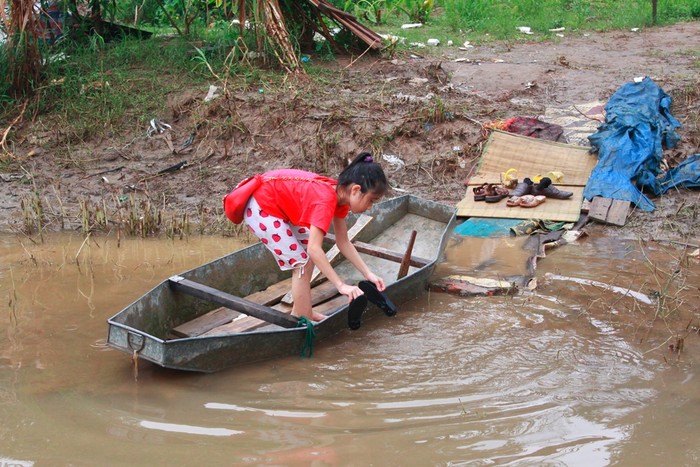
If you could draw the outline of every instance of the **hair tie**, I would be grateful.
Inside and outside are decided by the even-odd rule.
[[[363,162],[370,163],[374,162],[372,156],[368,154],[364,157]]]

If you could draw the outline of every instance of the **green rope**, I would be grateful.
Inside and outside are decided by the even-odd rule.
[[[315,330],[312,321],[307,318],[303,316],[299,318],[298,323],[298,327],[306,327],[306,332],[305,336],[304,341],[300,355],[302,358],[306,356],[310,357],[312,356],[314,339],[315,337]]]

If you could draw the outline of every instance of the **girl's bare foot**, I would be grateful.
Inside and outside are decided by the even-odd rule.
[[[323,320],[327,317],[324,315],[319,313],[313,312],[312,313],[312,320],[318,322]]]
[[[313,312],[312,313],[310,318],[312,321],[319,322],[323,320],[328,316],[319,313]],[[305,315],[298,315],[293,312],[290,314],[295,317],[299,318]]]

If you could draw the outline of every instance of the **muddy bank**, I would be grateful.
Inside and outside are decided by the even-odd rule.
[[[257,87],[203,102],[208,89],[194,87],[168,96],[169,114],[152,116],[172,126],[164,132],[148,134],[148,128],[134,128],[101,141],[72,142],[50,115],[39,116],[34,123],[26,122],[18,129],[16,161],[0,176],[0,228],[4,231],[22,231],[40,225],[49,230],[106,225],[108,229],[148,210],[183,222],[202,225],[201,231],[218,232],[226,225],[221,216],[221,198],[237,181],[251,173],[289,165],[336,176],[348,158],[363,150],[373,151],[384,164],[397,194],[408,192],[454,205],[465,195],[464,181],[473,171],[486,136],[482,123],[517,116],[543,116],[553,107],[604,101],[622,85],[638,76],[649,76],[674,99],[673,114],[682,124],[680,146],[666,153],[669,166],[700,150],[698,49],[692,47],[700,33],[700,23],[696,22],[662,28],[579,35],[547,43],[497,43],[461,50],[455,47],[405,52],[389,58],[367,57],[357,61],[346,58],[325,65],[335,78],[320,82],[290,83],[276,90]],[[605,234],[652,238],[687,238],[698,231],[697,193],[681,189],[657,200],[658,211],[650,214],[634,210],[625,229],[599,229]]]

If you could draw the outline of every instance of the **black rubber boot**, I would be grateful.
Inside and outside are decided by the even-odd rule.
[[[348,310],[348,325],[351,330],[355,330],[360,328],[361,324],[361,319],[363,314],[367,307],[368,301],[367,297],[365,295],[361,295],[353,300],[350,304]]]
[[[374,283],[365,280],[359,282],[358,286],[364,293],[368,300],[384,311],[387,316],[394,316],[397,312],[397,308],[389,298],[383,293],[379,292]]]

